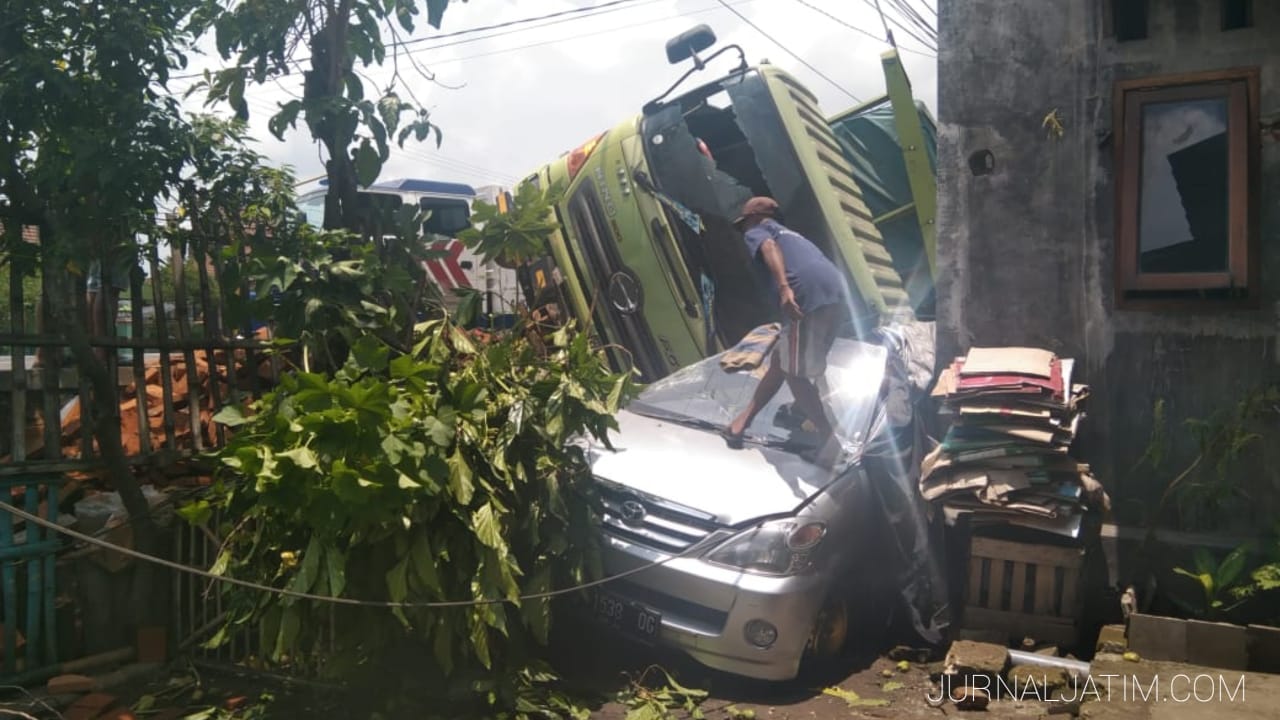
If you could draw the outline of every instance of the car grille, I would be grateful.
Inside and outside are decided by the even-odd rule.
[[[633,491],[598,478],[599,496],[599,510],[605,531],[618,538],[667,553],[680,553],[698,543],[720,527],[713,515]]]

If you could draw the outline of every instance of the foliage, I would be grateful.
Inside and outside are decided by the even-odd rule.
[[[459,239],[487,262],[493,261],[508,267],[515,266],[548,253],[546,237],[558,227],[554,219],[554,207],[563,192],[558,184],[544,191],[539,189],[532,183],[524,183],[519,188],[506,212],[481,200],[473,203],[472,218],[473,227],[459,234]]]
[[[430,122],[427,110],[411,96],[403,99],[396,88],[400,85],[399,51],[391,51],[395,73],[385,89],[367,89],[357,66],[383,65],[389,55],[382,34],[384,27],[394,42],[401,32],[412,33],[422,4],[427,9],[427,24],[439,29],[448,0],[303,0],[291,3],[257,1],[234,4],[216,19],[216,42],[219,54],[233,66],[205,76],[210,102],[226,101],[242,120],[250,115],[244,96],[248,81],[260,84],[286,76],[305,61],[294,59],[295,51],[304,47],[309,51],[301,98],[283,103],[268,124],[272,133],[281,139],[301,116],[314,140],[322,144],[327,152],[326,172],[330,183],[324,222],[325,228],[355,228],[357,220],[357,185],[373,184],[388,158],[392,138],[402,146],[410,136],[421,142],[434,133],[438,146],[442,139],[439,128]],[[410,67],[427,79],[435,79],[410,56],[406,56]]]
[[[70,274],[83,275],[91,261],[135,254],[137,233],[152,229],[157,203],[171,195],[186,165],[188,133],[177,102],[164,88],[173,70],[185,67],[186,56],[205,27],[205,0],[137,0],[127,3],[98,0],[8,0],[0,5],[0,194],[7,204],[4,214],[10,242],[21,224],[39,227],[41,258],[50,318],[67,339],[79,369],[93,389],[94,402],[83,410],[96,419],[116,414],[115,381],[89,343],[88,332],[74,306]],[[120,493],[133,521],[135,548],[144,552],[155,552],[155,531],[141,487],[124,458],[118,422],[91,422],[110,480]],[[147,615],[152,569],[143,567],[134,576],[134,621]]]
[[[636,678],[629,681],[628,686],[619,693],[617,700],[627,708],[626,720],[666,720],[676,717],[672,712],[678,710],[683,711],[687,717],[699,720],[705,717],[699,706],[709,695],[703,690],[686,688],[679,684],[666,670],[655,665],[648,668]],[[654,671],[660,674],[665,684],[651,688],[645,684],[646,678]]]
[[[1240,602],[1228,603],[1229,599],[1237,595],[1237,582],[1244,572],[1248,550],[1247,546],[1240,546],[1231,552],[1221,563],[1217,563],[1209,551],[1203,548],[1196,548],[1194,555],[1194,570],[1178,567],[1174,569],[1175,573],[1190,578],[1196,582],[1201,593],[1195,602],[1188,602],[1175,595],[1172,599],[1199,618],[1220,619],[1236,607]]]
[[[1193,569],[1173,568],[1176,574],[1193,580],[1198,593],[1189,598],[1174,594],[1171,599],[1184,610],[1196,617],[1217,620],[1229,619],[1233,610],[1260,594],[1280,590],[1280,524],[1270,535],[1263,543],[1247,542],[1236,547],[1219,563],[1204,548],[1197,548],[1193,555]]]
[[[1148,517],[1149,535],[1153,535],[1156,525],[1170,506],[1176,507],[1181,526],[1193,526],[1214,519],[1231,500],[1243,497],[1244,486],[1230,475],[1243,457],[1263,436],[1263,431],[1280,416],[1280,386],[1268,385],[1250,392],[1233,405],[1216,411],[1206,418],[1187,418],[1182,423],[1197,450],[1197,455],[1166,484],[1154,509]],[[1168,428],[1167,414],[1163,398],[1154,405],[1152,435],[1133,472],[1145,469],[1162,473],[1171,454],[1172,438]]]
[[[889,701],[882,699],[869,699],[863,698],[856,692],[837,687],[831,686],[823,689],[823,694],[838,698],[845,701],[848,706],[852,708],[865,707],[882,707],[890,705]]]
[[[549,600],[520,601],[520,596],[583,581],[599,572],[589,505],[572,493],[585,492],[581,448],[567,441],[587,433],[606,440],[616,409],[632,392],[631,376],[613,374],[584,336],[561,331],[544,358],[519,335],[480,348],[458,326],[440,318],[417,325],[414,345],[405,352],[369,333],[359,336],[341,369],[329,376],[304,372],[285,378],[280,387],[257,402],[250,417],[231,405],[217,419],[238,429],[220,457],[227,470],[211,501],[239,522],[226,538],[216,572],[309,594],[400,602],[472,600],[500,602],[459,608],[393,608],[335,606],[228,589],[229,626],[259,621],[263,646],[277,663],[291,659],[346,678],[360,669],[383,670],[384,653],[411,638],[432,651],[409,680],[420,688],[424,678],[440,678],[432,687],[452,689],[451,703],[480,700],[486,709],[516,707],[522,692],[534,687],[529,662],[532,651],[546,640],[550,621]],[[184,511],[195,520],[208,506],[196,505]]]

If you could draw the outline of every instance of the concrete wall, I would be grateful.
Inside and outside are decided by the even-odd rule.
[[[1280,377],[1280,144],[1265,133],[1262,145],[1261,229],[1263,302],[1255,311],[1117,311],[1114,306],[1113,249],[1115,230],[1111,138],[1113,81],[1131,78],[1260,64],[1263,119],[1280,113],[1280,2],[1255,0],[1253,28],[1221,32],[1218,0],[1150,0],[1149,39],[1118,43],[1104,29],[1105,0],[939,0],[939,358],[941,362],[973,345],[1030,344],[1078,358],[1093,393],[1077,449],[1109,487],[1121,522],[1138,522],[1165,484],[1193,455],[1190,435],[1173,424],[1233,405],[1253,387]],[[1280,506],[1280,434],[1274,434],[1238,472],[1238,481],[1254,495],[1225,512],[1233,524],[1271,525]],[[1163,472],[1131,471],[1150,438],[1154,403],[1163,397],[1176,451]],[[969,169],[970,154],[986,149],[994,156],[994,172],[977,177]],[[1042,122],[1054,111],[1065,132],[1060,138],[1046,130]]]

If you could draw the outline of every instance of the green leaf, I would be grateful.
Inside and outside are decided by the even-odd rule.
[[[1245,568],[1251,547],[1246,543],[1235,548],[1223,561],[1218,567],[1215,577],[1215,587],[1222,589],[1230,588],[1241,575]]]
[[[299,570],[295,575],[289,586],[290,591],[301,593],[311,593],[317,579],[321,561],[324,555],[324,548],[318,536],[313,534],[304,553]]]
[[[334,546],[326,545],[324,551],[327,568],[327,575],[329,583],[329,594],[333,597],[340,597],[345,590],[346,582],[346,556]]]
[[[371,186],[376,180],[381,170],[382,162],[377,152],[367,139],[363,139],[356,152],[354,160],[358,183],[364,187]]]
[[[177,514],[193,526],[201,526],[208,522],[211,517],[214,509],[207,499],[202,499],[195,502],[187,504],[177,510]]]
[[[397,603],[405,602],[408,594],[407,577],[409,556],[406,556],[394,565],[386,574],[386,584],[390,601]],[[411,627],[402,607],[393,607],[392,612],[406,628]]]
[[[438,598],[442,594],[442,588],[436,567],[436,559],[432,551],[427,529],[423,528],[416,534],[410,550],[410,556],[415,577],[423,587],[435,593]]]
[[[470,639],[478,661],[487,669],[492,669],[492,664],[490,655],[488,626],[483,623],[478,622],[473,618],[470,623],[471,627],[471,632]]]
[[[450,625],[442,624],[437,625],[433,633],[433,655],[447,676],[451,674],[453,669],[453,649],[451,639]]]
[[[449,0],[427,0],[427,18],[429,25],[439,30],[443,15],[447,7]]]
[[[229,427],[237,427],[243,425],[251,420],[244,412],[243,408],[237,404],[230,404],[225,406],[211,418],[216,422],[220,423]]]
[[[500,522],[494,510],[492,503],[485,503],[472,514],[472,528],[478,540],[486,546],[497,550],[507,547],[502,536]]]
[[[292,654],[301,629],[301,606],[296,604],[284,607],[274,651],[273,659],[278,662],[285,656]]]
[[[455,449],[454,453],[449,457],[448,462],[450,473],[449,483],[450,489],[458,503],[464,506],[469,505],[473,496],[474,488],[472,481],[472,470],[463,456],[460,449]]]
[[[284,452],[278,453],[277,456],[287,458],[300,469],[312,469],[318,466],[318,459],[314,451],[307,447],[298,447]]]
[[[284,141],[285,128],[295,128],[297,116],[302,108],[302,102],[298,100],[292,100],[281,105],[281,110],[271,118],[268,124],[269,131],[279,140]],[[290,283],[286,282],[281,287],[288,287]]]
[[[1214,575],[1215,563],[1211,554],[1208,550],[1202,547],[1196,547],[1193,552],[1193,559],[1196,572],[1200,574]]]

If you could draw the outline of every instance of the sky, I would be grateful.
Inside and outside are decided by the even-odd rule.
[[[716,48],[735,42],[745,50],[749,64],[765,60],[791,73],[815,93],[828,116],[884,93],[880,54],[889,48],[874,0],[664,0],[634,0],[591,12],[437,41],[435,36],[606,3],[600,0],[452,0],[437,31],[422,19],[412,39],[417,40],[400,58],[401,97],[416,96],[442,131],[443,143],[407,141],[404,150],[395,149],[380,178],[411,177],[485,185],[510,186],[541,165],[638,112],[643,103],[665,91],[691,64],[669,65],[664,54],[666,40],[698,24],[707,23],[719,38]],[[301,123],[280,143],[265,128],[277,105],[301,94],[302,75],[298,73],[246,90],[257,149],[275,163],[291,165],[300,181],[324,172],[320,152]],[[917,40],[894,28],[914,94],[936,115],[936,57]],[[191,59],[193,71],[222,66],[209,38],[200,44],[207,54]],[[715,60],[699,81],[711,80],[733,68],[737,55],[729,52]],[[382,88],[393,75],[390,56],[384,66],[364,70],[366,77]],[[911,5],[932,25],[934,0],[899,0]],[[188,109],[205,112],[199,97],[187,100]],[[769,35],[771,40],[735,15],[735,10]],[[413,63],[435,76],[434,82],[414,70]],[[174,81],[173,90],[183,90],[183,81]],[[892,22],[891,4],[883,4]]]

